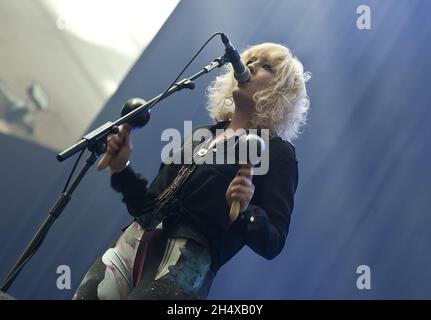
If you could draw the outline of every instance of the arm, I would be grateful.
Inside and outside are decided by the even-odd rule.
[[[254,197],[245,211],[237,220],[237,228],[240,229],[246,244],[254,251],[267,259],[273,259],[280,253],[284,246],[290,223],[290,218],[293,208],[293,199],[297,184],[297,176],[298,176],[296,159],[293,154],[285,155],[272,160],[268,174],[261,176],[255,176],[256,186]]]
[[[119,132],[108,136],[106,154],[109,158],[109,165],[111,173],[111,185],[114,190],[123,194],[123,198],[122,200],[126,205],[129,212],[132,215],[138,214],[139,210],[143,205],[144,197],[147,191],[147,180],[143,177],[135,173],[129,165],[129,160],[133,146],[131,141],[130,134],[132,127],[126,123],[120,126]]]
[[[127,166],[126,168],[119,172],[113,173],[111,176],[111,186],[116,192],[122,193],[123,197],[122,200],[126,205],[129,212],[132,216],[136,216],[140,214],[140,210],[144,207],[144,199],[147,192],[147,187],[148,181],[142,175],[135,173],[131,167]]]

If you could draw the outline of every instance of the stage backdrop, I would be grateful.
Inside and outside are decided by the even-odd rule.
[[[431,152],[429,147],[431,117],[429,79],[430,73],[431,4],[427,1],[348,1],[338,0],[286,1],[230,0],[210,1],[188,0],[179,5],[88,130],[117,117],[122,104],[131,97],[149,99],[164,90],[204,41],[215,31],[224,31],[239,49],[265,41],[287,44],[313,75],[308,88],[312,103],[309,123],[296,145],[299,162],[299,182],[289,234],[284,251],[270,262],[246,248],[220,270],[209,297],[216,299],[289,299],[344,298],[348,299],[431,298],[430,208],[431,172],[428,165]],[[130,219],[119,195],[109,188],[109,172],[98,173],[93,168],[85,178],[64,213],[52,229],[39,251],[16,280],[9,293],[19,298],[32,299],[69,299],[89,266],[114,240]],[[74,159],[59,164],[55,159],[55,152],[6,136],[0,136],[1,149],[0,182],[1,193],[0,256],[0,277],[3,278],[45,217],[64,184]],[[151,121],[146,128],[133,133],[134,148],[132,165],[152,180],[160,164],[161,133],[164,128],[183,128],[183,120],[193,120],[194,126],[211,122],[205,110],[205,88],[216,75],[217,71],[196,81],[196,89],[171,96],[154,108]],[[218,38],[208,46],[186,73],[190,75],[224,52]],[[71,268],[71,289],[57,289],[57,268],[63,264]],[[367,265],[371,273],[371,288],[362,290],[357,288],[357,267]],[[368,5],[371,21],[370,30],[358,28],[357,20],[365,11],[357,10],[360,5]],[[58,90],[63,90],[59,79]]]

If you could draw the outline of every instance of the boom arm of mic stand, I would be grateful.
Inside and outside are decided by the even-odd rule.
[[[88,147],[92,153],[87,160],[85,165],[66,192],[61,195],[50,212],[49,215],[40,228],[16,263],[7,277],[0,285],[0,290],[7,291],[14,281],[18,274],[40,246],[47,233],[54,222],[60,215],[71,198],[73,192],[88,170],[94,163],[97,159],[97,155],[101,153],[97,145],[111,133],[118,131],[118,126],[122,124],[133,120],[142,112],[146,112],[151,108],[153,103],[157,102],[178,91],[184,88],[194,89],[195,85],[193,80],[210,71],[216,67],[220,67],[228,61],[224,56],[216,59],[209,65],[203,68],[201,71],[189,78],[184,79],[174,85],[165,93],[156,97],[114,122],[108,122],[84,136],[79,142],[57,155],[58,161],[63,161],[84,148]]]
[[[216,59],[193,76],[184,79],[172,86],[166,93],[158,95],[144,104],[143,104],[128,114],[120,118],[114,122],[108,122],[97,128],[86,135],[78,142],[67,149],[56,155],[57,161],[63,161],[67,159],[84,148],[93,146],[101,141],[104,141],[108,135],[118,132],[118,125],[132,121],[142,113],[149,111],[154,106],[153,103],[161,101],[172,94],[185,88],[190,89],[194,89],[196,85],[192,82],[204,74],[208,73],[215,68],[219,68],[229,61],[227,57],[223,56]],[[97,153],[104,153],[102,151]]]

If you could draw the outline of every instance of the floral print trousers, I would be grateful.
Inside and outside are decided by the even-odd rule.
[[[156,229],[148,231],[143,229],[135,220],[121,235],[115,245],[107,250],[93,265],[86,274],[78,288],[73,298],[78,300],[85,299],[99,300],[136,299],[164,300],[177,299],[206,299],[214,277],[213,273],[210,268],[211,260],[210,253],[207,249],[191,239],[179,238],[167,238],[163,233],[161,223]]]

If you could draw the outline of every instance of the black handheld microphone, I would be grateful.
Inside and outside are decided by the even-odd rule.
[[[242,83],[248,81],[250,77],[250,71],[243,63],[239,54],[225,34],[222,33],[221,36],[222,42],[224,43],[225,47],[225,55],[231,63],[234,69],[234,76],[237,81]]]

